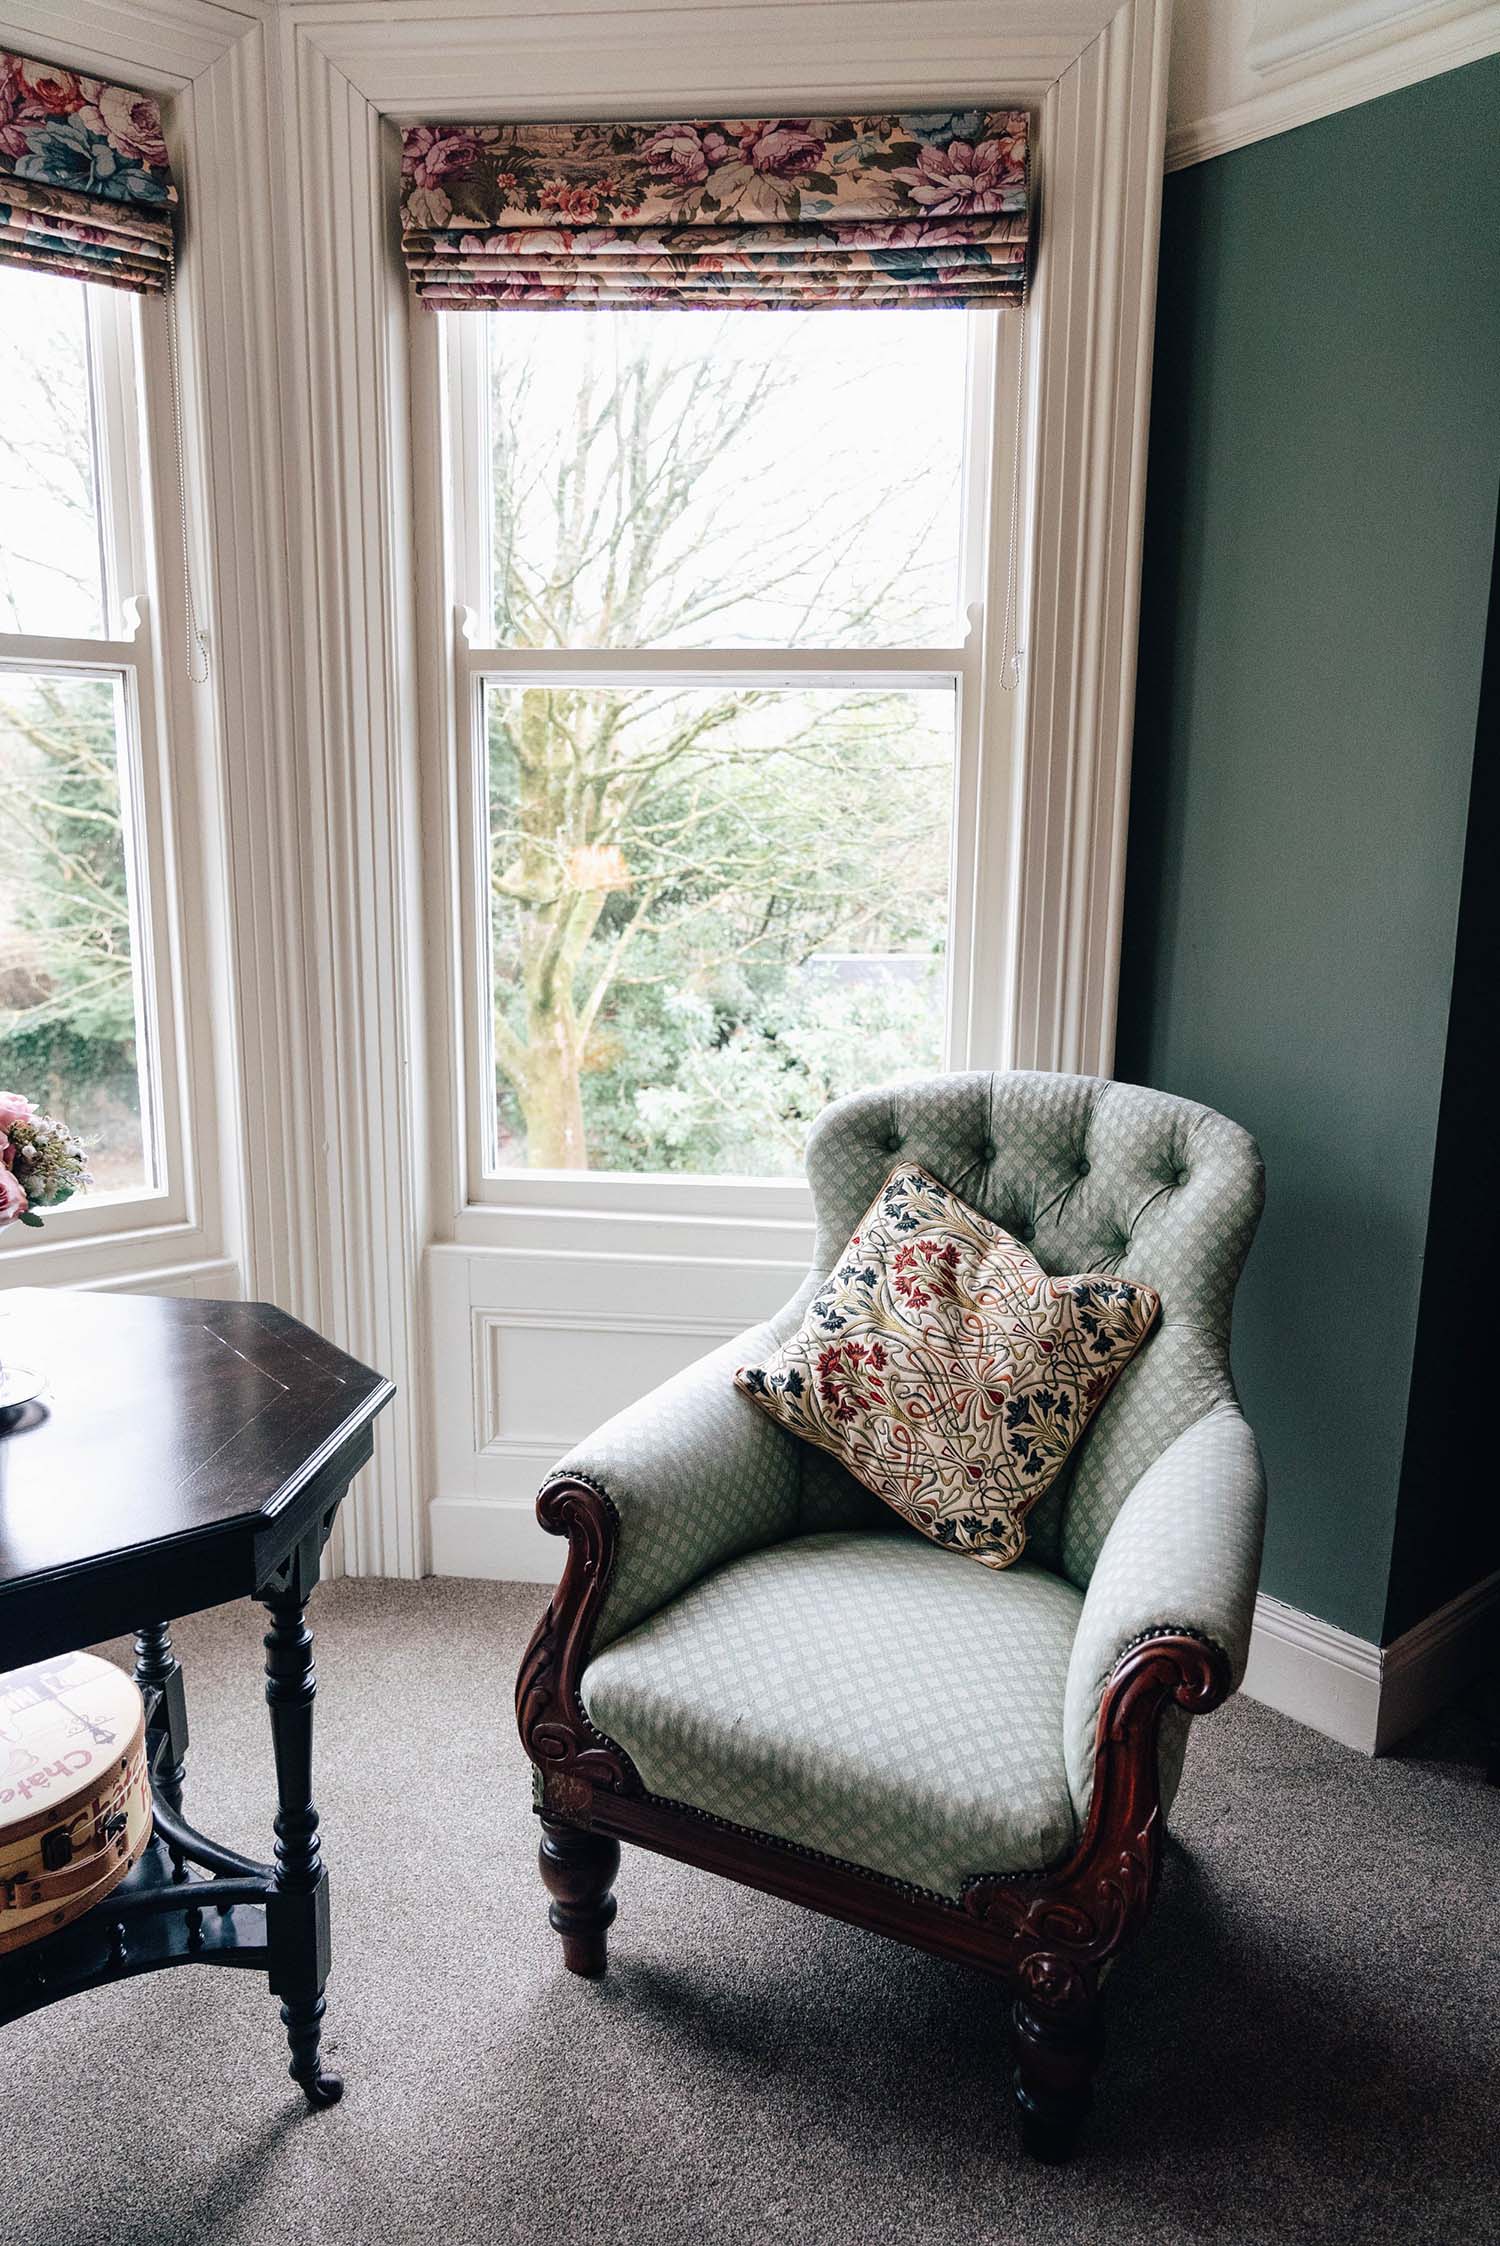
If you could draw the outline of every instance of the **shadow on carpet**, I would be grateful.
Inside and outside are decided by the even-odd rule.
[[[325,2048],[348,2084],[340,2107],[310,2116],[289,2081],[275,2004],[251,1975],[187,1968],[65,2002],[6,2031],[0,2237],[11,2246],[670,2246],[689,2241],[871,2246],[1163,2246],[1500,2239],[1500,2136],[1495,2126],[1500,1794],[1481,1783],[1478,1735],[1440,1726],[1403,1755],[1373,1764],[1243,1700],[1195,1726],[1161,1900],[1147,1935],[1112,1978],[1098,2103],[1079,2160],[1062,2172],[1023,2163],[1008,2116],[1002,1998],[975,1976],[664,1860],[626,1850],[608,1981],[586,1984],[564,1974],[535,1871],[529,1776],[510,1718],[511,1680],[543,1596],[535,1587],[435,1581],[327,1585],[311,1608],[320,1660],[317,1791],[333,1885],[334,1960]],[[265,1855],[272,1804],[257,1614],[246,1604],[189,1620],[176,1633],[190,1688],[189,1815],[213,1834]]]

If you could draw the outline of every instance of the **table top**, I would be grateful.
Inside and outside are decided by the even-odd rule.
[[[32,1367],[46,1378],[39,1401],[0,1416],[0,1600],[46,1578],[97,1567],[115,1557],[203,1546],[223,1531],[265,1540],[332,1460],[369,1448],[368,1424],[393,1393],[392,1384],[270,1304],[27,1288],[0,1293],[0,1361]]]

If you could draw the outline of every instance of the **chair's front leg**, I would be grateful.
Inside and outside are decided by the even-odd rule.
[[[1087,1823],[1074,1853],[1052,1872],[1019,1884],[1000,1878],[974,1880],[965,1887],[966,1908],[1012,1949],[1018,1994],[1012,2020],[1016,2101],[1026,2150],[1043,2160],[1065,2159],[1091,2102],[1092,2080],[1102,2047],[1099,2001],[1100,1971],[1144,1925],[1157,1884],[1163,1835],[1159,1785],[1160,1723],[1168,1705],[1196,1714],[1216,1706],[1230,1686],[1229,1662],[1220,1648],[1182,1628],[1149,1631],[1124,1649],[1111,1674],[1098,1713],[1095,1776]]]
[[[602,1977],[607,1970],[607,1934],[618,1909],[611,1887],[620,1862],[620,1844],[614,1839],[543,1819],[539,1858],[541,1877],[553,1899],[548,1914],[550,1925],[561,1938],[565,1967],[577,1975],[592,1978]]]
[[[1092,2079],[1101,2054],[1103,2038],[1097,1983],[1067,1968],[1057,1983],[1062,2002],[1047,2001],[1047,1968],[1052,1962],[1043,1953],[1031,1962],[1043,1972],[1029,1976],[1028,1991],[1013,2003],[1011,2029],[1014,2060],[1014,2096],[1023,2146],[1030,2156],[1056,2164],[1069,2158],[1092,2101]]]

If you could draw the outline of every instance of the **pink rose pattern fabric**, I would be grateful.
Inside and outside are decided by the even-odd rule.
[[[976,109],[873,116],[635,123],[424,125],[403,130],[402,209],[404,253],[418,296],[434,308],[669,305],[717,309],[865,305],[1009,303],[1019,299],[1028,250],[1027,113]]]
[[[178,200],[162,131],[159,104],[152,97],[40,61],[0,51],[0,262],[39,267],[57,274],[148,293],[163,290],[170,276],[173,239],[171,213]]]
[[[1109,1274],[1050,1276],[1015,1237],[974,1211],[922,1168],[907,1163],[894,1169],[795,1332],[765,1365],[740,1368],[735,1383],[790,1432],[831,1453],[864,1485],[925,1536],[994,1569],[1012,1565],[1025,1550],[1027,1514],[1059,1474],[1116,1379],[1153,1329],[1161,1304],[1153,1289]]]

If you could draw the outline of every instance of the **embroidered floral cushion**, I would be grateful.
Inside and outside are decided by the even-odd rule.
[[[973,1210],[919,1166],[904,1163],[893,1170],[795,1332],[764,1365],[740,1368],[736,1383],[788,1430],[833,1454],[854,1476],[924,1535],[997,1569],[1014,1563],[1025,1547],[1027,1515],[1058,1474],[1115,1380],[1150,1332],[1161,1307],[1153,1289],[1109,1275],[1051,1276],[1010,1233]]]

